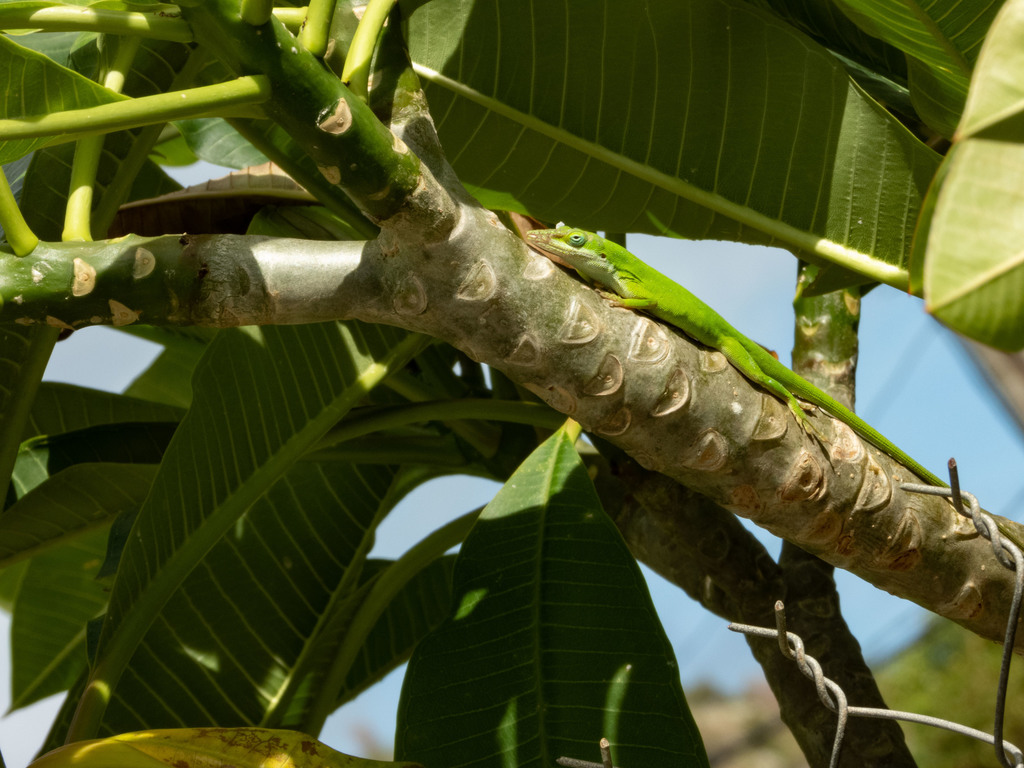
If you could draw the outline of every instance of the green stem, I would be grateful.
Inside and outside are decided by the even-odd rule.
[[[299,34],[299,43],[314,56],[321,58],[325,55],[329,38],[331,23],[335,12],[336,0],[310,0],[305,23]]]
[[[17,256],[25,256],[32,252],[40,240],[31,229],[22,215],[2,168],[0,168],[0,225],[8,242]]]
[[[337,697],[354,662],[378,620],[398,593],[421,571],[439,558],[449,549],[461,543],[469,533],[483,509],[478,509],[461,516],[434,531],[411,548],[381,574],[351,620],[324,681],[320,687],[302,727],[303,731],[315,734],[320,732],[329,714],[335,709]]]
[[[462,419],[486,419],[558,429],[565,421],[565,417],[542,404],[519,401],[501,401],[482,398],[429,402],[379,408],[367,408],[351,413],[349,418],[328,432],[313,449],[322,450],[370,433],[426,421],[444,421]]]
[[[103,134],[86,136],[78,140],[72,165],[69,194],[66,206],[64,228],[62,234],[62,241],[91,241],[90,213],[92,208],[94,187],[105,137]]]
[[[89,241],[93,239],[90,224],[94,190],[105,134],[85,136],[79,140],[73,160],[69,194],[65,214],[65,223],[62,237],[63,241]],[[103,78],[103,85],[113,92],[121,93],[126,77],[141,43],[141,38],[137,36],[126,36],[120,38],[115,59]]]
[[[374,50],[395,0],[370,0],[356,30],[346,57],[341,79],[344,84],[365,102],[368,97],[368,84]]]
[[[283,146],[283,142],[276,142],[266,133],[261,131],[259,122],[246,119],[228,119],[228,123],[267,157],[282,168],[329,210],[349,225],[359,236],[352,239],[374,239],[379,233],[379,228],[370,222],[362,212],[340,188],[328,182],[321,173],[308,168]]]
[[[147,160],[152,149],[159,139],[165,123],[156,123],[141,129],[133,138],[131,147],[120,163],[116,174],[104,191],[92,216],[92,228],[95,232],[106,233],[114,219],[121,205],[127,200],[136,178]],[[189,88],[199,71],[209,59],[206,50],[197,48],[190,55],[171,83],[169,91],[174,92]]]
[[[308,8],[304,7],[293,8],[287,7],[274,8],[273,15],[279,21],[290,31],[295,34],[299,33],[307,17]]]
[[[34,29],[46,32],[74,31],[81,32],[96,32],[117,35],[127,35],[185,43],[192,42],[194,38],[190,26],[180,17],[141,12],[130,12],[99,9],[68,5],[37,9],[33,9],[30,4],[23,4],[29,7],[8,7],[0,4],[0,29]]]
[[[425,182],[419,159],[383,125],[364,102],[357,98],[315,57],[295,43],[295,39],[277,22],[269,30],[252,28],[237,18],[237,0],[206,0],[196,5],[181,8],[202,43],[237,72],[266,74],[272,85],[273,97],[262,106],[263,112],[307,152],[327,181],[343,190],[377,224],[400,212],[428,215],[411,197]],[[443,237],[454,223],[450,212],[439,213],[435,204],[430,207],[432,237]]]
[[[241,0],[240,11],[240,15],[243,21],[253,26],[261,26],[265,24],[270,20],[273,10],[273,4],[272,0]]]
[[[54,139],[49,144],[63,143],[85,135],[117,131],[160,122],[219,114],[233,107],[263,103],[272,96],[268,78],[256,75],[238,78],[232,81],[175,92],[131,99],[75,110],[70,110],[24,119],[0,119],[0,141],[50,136]]]

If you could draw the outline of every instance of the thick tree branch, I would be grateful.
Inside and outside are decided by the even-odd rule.
[[[621,490],[602,494],[604,501],[636,555],[708,609],[730,621],[761,626],[774,626],[774,602],[784,600],[790,628],[804,639],[808,652],[819,660],[826,674],[843,688],[850,701],[865,706],[886,706],[856,641],[842,617],[831,566],[786,541],[778,565],[735,517],[715,504],[659,474],[647,472],[613,448],[609,463]],[[855,296],[835,294],[798,302],[796,364],[821,387],[851,406],[859,303]],[[812,767],[830,765],[836,716],[821,704],[815,687],[779,652],[777,642],[749,636],[745,637],[778,702],[782,718]],[[894,721],[851,720],[839,763],[844,766],[914,766],[899,725]]]
[[[462,203],[457,227],[446,242],[415,241],[416,224],[401,216],[386,222],[379,240],[366,243],[329,243],[230,236],[135,239],[89,244],[40,244],[31,256],[0,258],[0,320],[74,327],[100,322],[195,323],[209,325],[312,322],[332,318],[352,318],[397,325],[441,338],[533,390],[551,405],[624,449],[643,465],[667,475],[827,561],[995,640],[1001,636],[1012,586],[1009,572],[995,564],[990,546],[944,500],[905,493],[898,484],[914,476],[837,421],[820,414],[811,417],[828,442],[820,443],[803,432],[779,401],[751,385],[720,356],[644,316],[611,305],[504,230],[490,212]]]
[[[827,656],[835,667],[850,663],[850,669],[839,673],[845,690],[859,666],[849,658],[857,655],[856,641],[843,626],[836,632],[832,625],[843,620],[822,610],[822,602],[805,602],[809,590],[827,590],[834,582],[808,584],[799,574],[785,571],[735,517],[704,497],[659,474],[648,472],[624,457],[611,459],[611,469],[627,493],[619,506],[607,505],[608,493],[601,495],[634,553],[704,607],[727,620],[759,626],[774,626],[774,600],[785,600],[789,619],[799,621],[805,615],[803,628],[791,628],[807,640],[809,653]],[[822,705],[813,684],[801,675],[793,662],[781,654],[776,641],[748,637],[747,642],[779,704],[780,713],[811,766],[829,766],[836,723],[835,715]],[[848,733],[841,766],[914,766],[897,723],[880,726],[871,721]],[[854,690],[850,700],[864,701]],[[820,646],[822,642],[828,642],[827,654]],[[822,630],[822,622],[828,622],[830,628]]]

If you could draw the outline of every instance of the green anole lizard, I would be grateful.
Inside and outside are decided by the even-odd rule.
[[[716,312],[685,288],[646,264],[624,248],[591,232],[560,225],[557,229],[533,230],[526,234],[527,239],[538,248],[554,255],[572,267],[587,280],[607,290],[602,292],[620,306],[644,311],[680,329],[691,338],[722,353],[733,366],[746,377],[782,400],[805,429],[817,436],[805,413],[800,400],[808,402],[849,426],[857,434],[909,469],[929,484],[942,487],[947,485],[850,410],[781,363],[760,345],[744,336]],[[1019,547],[1024,548],[1020,538],[997,521],[1000,531]]]

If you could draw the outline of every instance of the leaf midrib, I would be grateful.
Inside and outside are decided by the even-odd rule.
[[[513,107],[466,84],[419,63],[412,62],[417,75],[466,99],[592,158],[788,244],[797,249],[813,253],[824,259],[901,290],[907,290],[909,280],[907,271],[865,253],[770,217],[757,211],[618,153]]]

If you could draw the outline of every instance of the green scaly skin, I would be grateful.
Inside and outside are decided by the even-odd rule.
[[[722,353],[737,370],[750,380],[780,398],[807,431],[820,437],[809,421],[798,398],[814,405],[847,425],[858,434],[931,485],[943,487],[947,485],[850,410],[781,363],[757,343],[745,337],[716,312],[685,288],[646,264],[624,248],[591,232],[561,225],[556,229],[529,231],[526,236],[533,245],[560,258],[587,280],[608,290],[617,305],[644,311],[680,329],[693,339]],[[1020,538],[997,522],[1000,531],[1019,547],[1024,548]]]

